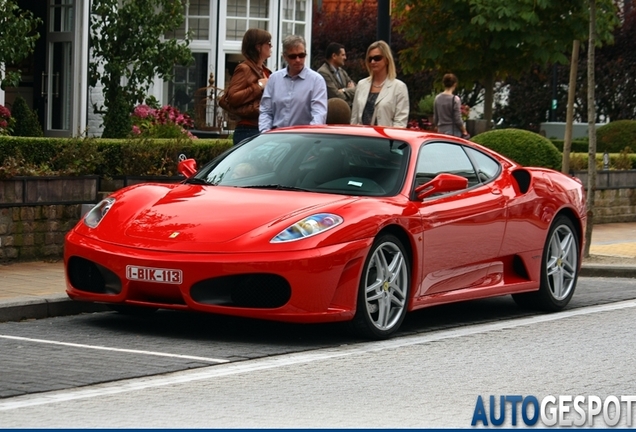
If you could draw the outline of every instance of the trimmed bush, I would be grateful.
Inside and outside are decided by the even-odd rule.
[[[534,166],[551,168],[560,171],[562,158],[560,153],[550,140],[536,133],[519,129],[498,129],[479,134],[472,138],[473,141],[491,149],[507,157],[524,166]]]
[[[571,145],[571,153],[584,153],[588,152],[589,148],[589,141],[586,139],[578,139],[576,140],[572,140]],[[560,152],[563,152],[564,140],[560,139],[551,139],[551,141]]]
[[[12,134],[13,136],[34,137],[43,137],[43,131],[38,119],[36,112],[29,107],[25,99],[18,95],[14,101],[12,108],[12,114],[15,119],[15,125]]]
[[[24,175],[34,176],[41,175],[81,175],[92,174],[108,177],[123,175],[136,176],[161,175],[171,176],[177,173],[178,156],[182,153],[189,158],[195,158],[200,167],[231,147],[233,142],[228,139],[205,139],[191,140],[184,136],[177,139],[138,139],[68,138],[33,138],[2,136],[0,140],[0,178],[9,178]]]
[[[597,142],[597,152],[602,153],[606,151],[610,153],[618,153],[622,151],[627,147],[631,147],[632,149],[636,149],[636,120],[619,120],[607,124],[598,128],[596,132]]]

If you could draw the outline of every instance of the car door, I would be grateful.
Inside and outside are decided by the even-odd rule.
[[[423,279],[417,297],[464,288],[475,288],[488,284],[490,269],[498,258],[506,223],[506,200],[501,191],[501,183],[497,181],[502,168],[495,160],[480,152],[462,145],[444,142],[432,142],[422,146],[419,152],[416,168],[416,183],[422,184],[441,173],[449,173],[467,177],[468,187],[464,190],[430,196],[418,204],[423,224]]]

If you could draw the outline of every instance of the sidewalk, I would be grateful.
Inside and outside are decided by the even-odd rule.
[[[107,310],[107,306],[103,305],[71,301],[65,293],[65,283],[63,263],[59,262],[23,262],[0,265],[0,322],[28,319],[34,319],[87,312]],[[583,261],[581,276],[611,277],[627,277],[636,278],[636,222],[634,223],[619,223],[596,225],[593,230],[590,251],[591,259]]]

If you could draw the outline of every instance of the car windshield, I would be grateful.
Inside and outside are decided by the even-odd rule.
[[[363,196],[390,196],[398,193],[403,184],[411,147],[403,141],[347,135],[296,133],[269,133],[261,135],[234,149],[201,170],[195,177],[210,185],[295,190]]]

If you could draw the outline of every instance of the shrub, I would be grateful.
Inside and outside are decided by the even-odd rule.
[[[473,141],[489,148],[511,159],[524,166],[534,166],[545,167],[560,170],[562,157],[560,153],[550,140],[536,133],[518,129],[502,129],[488,131],[475,136]]]
[[[36,112],[29,107],[25,99],[21,96],[17,96],[13,104],[12,113],[16,123],[12,134],[13,136],[36,137],[43,137],[43,131],[38,119]]]
[[[419,113],[423,115],[432,116],[434,111],[434,106],[435,94],[431,94],[422,98],[418,103],[418,109]]]
[[[597,151],[601,153],[607,151],[610,153],[618,153],[622,151],[627,147],[636,148],[636,120],[619,120],[599,127],[596,132],[597,142]]]

